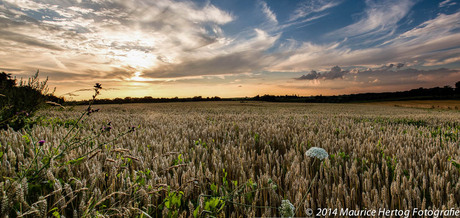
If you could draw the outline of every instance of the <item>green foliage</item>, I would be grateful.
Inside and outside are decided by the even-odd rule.
[[[345,160],[345,161],[349,159],[349,155],[344,152],[339,152],[338,155],[340,157],[344,160]]]
[[[203,208],[201,208],[199,204],[195,209],[193,213],[193,217],[200,217],[204,214],[210,217],[217,217],[223,212],[225,208],[236,206],[243,207],[254,207],[254,199],[257,193],[269,189],[273,190],[277,190],[278,187],[272,179],[268,179],[268,186],[264,187],[259,187],[256,182],[251,179],[251,178],[246,182],[238,186],[238,181],[234,180],[229,180],[227,171],[224,169],[222,169],[222,183],[221,185],[214,183],[208,184],[209,190],[210,195],[200,195],[200,198],[203,198]],[[244,197],[244,203],[241,202],[239,203],[234,202],[233,199],[240,197],[240,196]],[[269,206],[255,206],[258,208],[272,208]]]
[[[180,206],[181,208],[182,201],[181,203],[183,195],[185,194],[181,191],[177,191],[171,190],[171,189],[168,185],[167,196],[164,202],[164,207],[168,209],[168,217],[178,217]]]
[[[182,158],[182,154],[179,154],[177,158],[173,160],[173,165],[172,163],[173,166],[176,165],[184,163],[184,160]]]
[[[353,119],[356,123],[367,122],[371,122],[381,124],[400,125],[406,125],[420,127],[428,126],[429,124],[427,121],[407,118],[401,118],[391,119],[383,117],[376,117],[374,118],[353,118]]]
[[[450,161],[452,165],[460,171],[460,163],[452,159],[452,157],[450,157],[449,156],[448,161]]]
[[[58,118],[42,118],[38,120],[39,125],[46,126],[62,126],[66,128],[70,128],[77,125],[81,125],[82,124],[77,121],[79,120],[73,119],[68,119],[66,120]]]
[[[24,135],[21,137],[25,140],[26,144],[30,144],[31,141],[29,137],[27,136],[29,135]]]
[[[137,171],[136,182],[138,184],[141,186],[144,186],[145,184],[146,179],[150,179],[151,178],[151,174],[149,173],[151,173],[150,169],[148,169],[144,171]]]
[[[390,121],[390,123],[395,124],[401,124],[414,126],[419,127],[428,126],[428,122],[424,120],[419,120],[404,118],[399,118],[401,119],[397,119]]]
[[[196,146],[201,146],[207,149],[208,147],[207,143],[203,141],[202,141],[201,137],[199,140],[195,140],[194,143]]]
[[[48,212],[52,212],[52,215],[57,218],[60,218],[61,217],[58,210],[60,210],[56,207],[55,207]]]
[[[259,144],[260,140],[260,135],[257,133],[255,133],[254,136],[254,141],[256,145]]]
[[[459,128],[457,127],[450,127],[442,128],[438,126],[438,127],[433,129],[430,133],[431,137],[434,138],[438,138],[439,136],[439,139],[442,143],[442,139],[447,140],[453,141],[454,142],[458,141],[459,137]]]
[[[384,147],[381,142],[381,140],[379,140],[377,146],[376,146],[379,150],[383,160],[387,166],[390,172],[389,182],[390,181],[392,181],[395,177],[395,172],[396,166],[398,162],[395,156],[391,157],[387,155],[385,155],[384,151]]]

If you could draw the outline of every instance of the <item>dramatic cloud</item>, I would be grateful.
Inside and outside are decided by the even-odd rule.
[[[231,40],[224,37],[219,26],[230,22],[235,18],[229,13],[221,10],[210,4],[199,6],[191,2],[178,2],[166,0],[152,1],[94,1],[90,2],[68,1],[49,1],[41,3],[25,0],[23,1],[6,1],[0,4],[0,15],[2,31],[0,38],[0,45],[5,49],[9,49],[9,57],[5,57],[0,60],[1,65],[16,65],[28,63],[24,68],[36,68],[38,63],[39,68],[47,70],[51,69],[66,72],[70,70],[98,71],[101,76],[111,70],[108,66],[129,72],[142,71],[156,65],[159,60],[180,61],[184,56],[193,55],[195,50],[212,45],[222,45]],[[54,60],[46,66],[40,63],[50,62],[45,60]],[[15,60],[19,56],[20,62]]]
[[[120,87],[119,94],[158,95],[176,96],[172,93],[207,95],[198,91],[205,90],[213,94],[216,87],[243,85],[236,94],[257,93],[261,90],[277,90],[281,95],[285,89],[275,89],[279,83],[308,83],[308,87],[323,87],[324,94],[350,87],[389,87],[393,84],[430,85],[459,80],[460,58],[460,7],[456,1],[446,0],[433,4],[427,0],[354,1],[348,0],[304,0],[297,3],[261,0],[244,2],[239,1],[149,0],[93,0],[89,1],[73,0],[0,0],[0,69],[25,78],[39,69],[43,76],[48,76],[61,93],[70,93],[79,88],[92,87],[91,83],[100,82],[106,87]]]

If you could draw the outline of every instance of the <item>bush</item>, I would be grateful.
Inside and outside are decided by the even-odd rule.
[[[45,102],[49,98],[51,97],[58,98],[48,93],[47,78],[41,83],[38,78],[39,71],[37,71],[33,77],[29,78],[27,82],[20,80],[18,85],[16,79],[11,77],[11,75],[4,72],[0,73],[0,129],[5,129],[9,127],[13,128],[15,131],[21,129],[27,125],[33,115]]]

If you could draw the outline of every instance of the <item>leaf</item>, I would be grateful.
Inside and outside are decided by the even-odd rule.
[[[452,165],[458,169],[460,169],[460,164],[457,162],[453,160],[451,160]]]
[[[59,208],[55,207],[53,208],[48,212],[52,212],[52,215],[57,218],[60,218],[60,213],[59,215],[58,209]]]
[[[52,214],[54,217],[59,218],[60,218],[60,215],[58,211],[54,211]]]
[[[79,163],[86,158],[84,157],[80,157],[80,158],[68,161],[67,164],[72,164]]]
[[[200,209],[200,208],[199,204],[198,207],[194,210],[193,215],[195,218],[199,217],[198,216],[198,213]]]
[[[27,135],[23,135],[22,138],[24,138],[25,142],[28,144],[31,142],[29,137]]]
[[[211,184],[211,187],[210,187],[213,192],[213,193],[217,193],[218,187],[217,189],[217,185],[213,184]]]
[[[170,209],[170,202],[168,199],[165,203],[166,208]]]

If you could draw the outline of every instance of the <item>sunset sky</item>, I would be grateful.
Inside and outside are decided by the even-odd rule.
[[[73,100],[88,99],[92,93],[88,90],[98,81],[105,89],[100,98],[130,97],[185,97],[202,96],[239,97],[272,94],[278,95],[293,94],[307,96],[407,90],[412,88],[451,85],[460,80],[460,2],[453,0],[369,0],[365,1],[351,0],[132,0],[0,0],[0,69],[19,78],[32,76],[38,68],[41,78],[49,77],[49,87],[57,87],[56,94]]]

